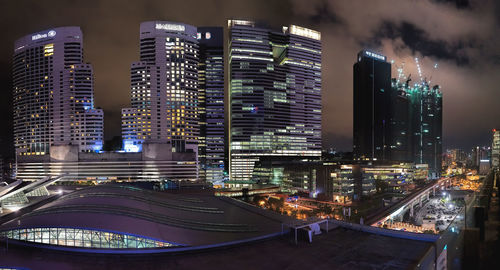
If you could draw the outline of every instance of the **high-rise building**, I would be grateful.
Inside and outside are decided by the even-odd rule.
[[[491,150],[491,162],[492,168],[497,169],[499,168],[500,164],[500,130],[493,129],[492,152]]]
[[[354,100],[353,113],[353,154],[355,159],[362,160],[391,160],[390,150],[390,146],[393,141],[391,131],[391,64],[387,62],[385,56],[365,50],[358,53],[357,60],[353,68],[354,82],[353,80],[354,91],[353,102]]]
[[[51,146],[58,145],[77,145],[80,152],[94,152],[102,149],[103,129],[103,110],[94,108],[93,89],[93,71],[91,65],[83,62],[83,40],[82,33],[79,27],[60,27],[28,35],[16,40],[14,48],[13,71],[13,90],[14,138],[16,155],[27,156],[40,156],[49,154]]]
[[[200,166],[199,175],[201,179],[214,183],[220,183],[224,180],[225,160],[225,134],[224,85],[224,72],[223,27],[198,27],[197,39],[199,43],[198,84],[198,105],[200,134],[198,145],[198,158]]]
[[[409,122],[409,100],[406,91],[407,90],[409,81],[402,82],[394,78],[392,79],[391,98],[391,109],[389,125],[390,131],[389,149],[390,155],[392,161],[409,161],[413,159],[410,154],[411,146],[411,134]]]
[[[256,164],[265,160],[278,160],[316,158],[321,157],[321,34],[313,30],[294,25],[283,27],[280,32],[257,26],[255,22],[239,20],[228,20],[229,32],[229,87],[230,101],[229,122],[230,126],[229,161],[231,182],[237,186],[255,182],[253,174]]]
[[[442,161],[442,93],[438,84],[431,88],[426,81],[416,84],[412,87],[407,89],[407,94],[410,101],[410,115],[411,145],[410,155],[415,163],[428,164],[429,168],[429,173],[432,178],[439,177],[441,173]]]
[[[466,152],[462,149],[448,149],[447,152],[450,156],[451,162],[458,163],[466,163],[467,157]]]
[[[442,94],[439,86],[430,87],[426,81],[410,85],[411,78],[404,78],[402,68],[398,69],[399,77],[391,80],[391,64],[387,62],[385,56],[364,50],[358,54],[358,59],[354,66],[354,123],[353,150],[354,158],[358,160],[371,160],[405,162],[413,162],[417,164],[428,164],[430,177],[439,177],[441,171],[442,151]]]
[[[196,27],[186,24],[161,21],[151,21],[140,23],[140,62],[133,63],[131,67],[131,107],[123,110],[126,115],[122,115],[122,130],[125,130],[124,138],[123,145],[126,152],[141,151],[143,143],[160,143],[170,145],[172,152],[197,152],[199,131],[198,106],[198,65],[199,59],[197,33]],[[123,124],[125,122],[132,122],[130,126]],[[131,118],[130,112],[136,116]]]
[[[484,147],[477,146],[475,147],[473,147],[471,153],[471,166],[478,167],[480,166],[481,160],[490,160],[491,158],[491,145],[490,147],[482,146]]]

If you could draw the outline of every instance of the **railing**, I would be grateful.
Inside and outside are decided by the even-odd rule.
[[[425,234],[403,231],[399,231],[382,228],[365,225],[357,224],[333,219],[329,219],[331,224],[348,229],[360,231],[374,234],[392,237],[407,239],[428,242],[435,242],[439,237],[439,235],[431,234]]]
[[[366,223],[369,224],[373,225],[375,224],[382,219],[387,216],[394,212],[398,209],[402,207],[406,207],[409,203],[420,196],[423,196],[423,192],[424,193],[431,190],[430,189],[436,186],[441,184],[442,180],[437,180],[439,181],[435,183],[431,183],[426,186],[423,187],[417,191],[405,198],[384,209],[379,211],[368,217],[367,216]]]

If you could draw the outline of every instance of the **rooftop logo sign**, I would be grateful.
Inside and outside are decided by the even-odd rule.
[[[291,25],[289,29],[290,33],[296,35],[302,36],[308,38],[314,39],[317,40],[321,40],[321,33],[317,31],[302,27],[294,25]]]
[[[156,23],[155,28],[158,30],[176,31],[185,31],[185,27],[184,25],[172,24],[168,24]]]
[[[56,31],[52,30],[51,30],[46,33],[42,34],[37,34],[32,36],[32,41],[44,38],[50,37],[54,37],[56,35]]]
[[[386,57],[382,55],[374,53],[369,51],[365,51],[364,54],[369,57],[372,58],[383,61],[386,61]]]

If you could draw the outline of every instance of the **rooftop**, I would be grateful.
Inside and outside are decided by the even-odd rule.
[[[215,249],[194,253],[177,254],[173,256],[159,255],[136,255],[132,256],[75,254],[14,247],[9,247],[9,251],[5,252],[5,245],[0,246],[0,264],[4,266],[19,266],[31,268],[70,268],[76,264],[82,269],[119,269],[123,268],[136,269],[157,269],[159,264],[166,269],[198,269],[201,265],[205,269],[268,269],[403,269],[414,268],[433,243],[389,237],[352,230],[338,228],[314,237],[313,243],[300,242],[297,246],[287,239],[278,238],[221,249]]]

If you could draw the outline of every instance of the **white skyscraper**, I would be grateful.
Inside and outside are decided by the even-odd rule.
[[[58,145],[78,145],[79,152],[94,152],[102,149],[103,129],[103,114],[102,110],[94,108],[93,93],[93,71],[91,65],[83,62],[83,46],[82,33],[79,27],[60,27],[24,36],[15,42],[13,66],[13,100],[14,122],[14,140],[17,155],[25,156],[49,154],[51,146]]]
[[[122,109],[122,128],[125,151],[132,152],[141,151],[143,143],[165,143],[170,145],[173,152],[196,152],[199,133],[197,92],[198,86],[198,77],[197,68],[199,60],[198,51],[197,30],[194,26],[178,23],[159,21],[141,22],[140,31],[140,62],[133,63],[131,67],[131,108]]]

